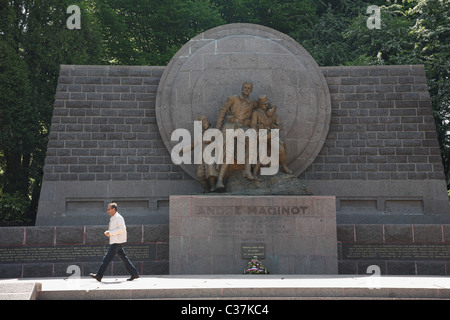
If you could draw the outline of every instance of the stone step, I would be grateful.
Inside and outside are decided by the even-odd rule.
[[[261,290],[245,289],[237,289],[229,290],[192,288],[194,289],[171,289],[161,290],[143,289],[135,290],[131,289],[125,290],[113,290],[77,291],[63,290],[65,291],[43,291],[39,293],[38,299],[43,300],[119,300],[127,299],[134,300],[155,300],[159,299],[194,300],[212,299],[217,300],[303,300],[315,299],[337,300],[358,299],[368,300],[381,299],[392,299],[396,300],[403,299],[450,299],[450,290],[443,291],[435,289],[384,289],[370,292],[366,289],[349,289],[351,290],[325,288],[320,289],[304,288],[300,288],[296,290],[289,290],[277,288],[273,288]]]
[[[144,276],[132,282],[126,281],[126,277],[104,277],[101,283],[89,278],[70,280],[59,278],[40,279],[43,288],[39,291],[38,299],[46,300],[59,299],[217,299],[322,299],[450,299],[450,278],[430,276],[381,276],[377,277],[369,276],[321,275],[200,275],[184,276],[169,275],[165,276]]]
[[[42,287],[41,283],[35,282],[3,282],[5,283],[0,282],[0,300],[34,300],[38,297],[38,292],[41,291]]]

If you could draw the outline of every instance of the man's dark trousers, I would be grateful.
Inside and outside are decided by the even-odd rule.
[[[138,275],[138,272],[126,255],[125,252],[122,247],[122,244],[114,243],[116,244],[111,244],[109,249],[105,256],[104,256],[102,264],[96,274],[99,278],[102,278],[104,273],[106,270],[109,264],[112,260],[116,254],[118,254],[120,258],[125,265],[127,270],[132,276],[134,275]]]

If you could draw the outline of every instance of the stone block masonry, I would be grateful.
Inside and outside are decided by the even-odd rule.
[[[154,99],[163,68],[149,67],[62,66],[55,101],[55,105],[47,154],[46,181],[53,181],[161,180],[182,179],[184,174],[171,165],[170,158],[164,146],[160,142],[154,110]]]
[[[337,196],[338,222],[361,222],[372,217],[371,223],[382,220],[389,220],[398,223],[404,222],[405,216],[412,215],[448,214],[449,210],[444,173],[424,68],[421,64],[405,66],[341,67],[326,67],[322,69],[328,83],[332,102],[332,115],[329,133],[324,146],[312,165],[300,176],[311,188],[315,194],[332,194]]]
[[[103,233],[107,226],[90,226],[53,227],[49,226],[39,227],[8,227],[0,228],[0,278],[60,277],[71,277],[72,272],[67,273],[69,266],[74,265],[80,268],[81,276],[88,276],[90,272],[96,272],[109,245],[108,240]],[[124,249],[131,260],[141,274],[168,274],[169,266],[169,260],[168,225],[127,225],[128,243],[124,245]],[[116,257],[108,268],[106,275],[128,275],[123,263]]]
[[[36,225],[101,225],[107,201],[116,200],[128,214],[127,224],[168,224],[168,196],[202,191],[201,186],[179,167],[173,164],[158,131],[155,112],[156,92],[164,67],[102,66],[62,66],[61,68],[49,138],[43,183]],[[369,219],[388,220],[392,223],[410,223],[409,218],[422,219],[424,223],[443,223],[449,212],[448,201],[442,165],[423,65],[406,66],[336,67],[321,67],[331,94],[332,112],[330,129],[323,148],[310,167],[300,176],[316,195],[335,195],[337,199],[337,223],[375,223]]]
[[[168,194],[173,191],[184,192],[201,190],[197,183],[172,162],[171,158],[160,137],[155,116],[155,100],[158,83],[163,72],[164,67],[102,66],[72,66],[62,65],[60,72],[44,170],[44,178],[36,225],[72,225],[101,224],[103,213],[109,201],[120,202],[120,208],[129,213],[127,223],[134,224],[168,223]]]
[[[333,104],[331,126],[326,143],[314,165],[309,168],[303,177],[309,180],[443,180],[444,176],[429,94],[423,66],[390,66],[388,67],[332,67],[322,68],[328,82]]]
[[[449,275],[450,247],[450,225],[446,224],[343,224],[337,226],[338,252],[339,274],[367,274],[369,265],[379,267],[379,275],[438,275],[445,276]]]

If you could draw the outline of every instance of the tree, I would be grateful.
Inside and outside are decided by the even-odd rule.
[[[428,82],[434,115],[437,127],[438,139],[439,139],[448,188],[450,188],[450,2],[443,0],[420,0],[416,5],[409,10],[408,14],[415,23],[411,30],[415,43],[413,52],[416,57],[425,64]]]
[[[6,41],[0,42],[0,94],[2,98],[0,101],[0,133],[1,162],[4,173],[2,181],[4,183],[3,192],[12,193],[17,191],[27,194],[28,183],[26,181],[27,174],[30,164],[30,157],[33,146],[36,142],[36,122],[32,115],[37,113],[34,107],[29,101],[31,89],[27,74],[27,69],[25,61],[21,58],[15,49]]]
[[[323,13],[319,17],[317,23],[310,28],[308,34],[303,33],[293,34],[293,37],[301,43],[315,59],[318,64],[324,66],[331,66],[344,64],[353,57],[354,52],[350,51],[350,47],[344,39],[343,34],[349,23],[349,19],[335,12],[330,4]]]
[[[145,65],[166,65],[182,45],[199,33],[224,23],[215,7],[206,0],[190,0],[186,1],[178,0],[138,0],[134,1],[124,0],[96,0],[93,8],[93,12],[100,25],[105,49],[105,55],[104,60],[112,64]]]
[[[316,14],[315,1],[309,0],[216,0],[212,1],[218,9],[223,19],[226,23],[252,23],[267,26],[287,34],[298,34],[304,32],[314,24],[316,20]]]
[[[450,188],[450,84],[449,80],[450,74],[450,2],[443,0],[404,0],[396,1],[387,6],[381,6],[382,22],[380,30],[368,30],[365,25],[366,16],[362,14],[355,19],[344,35],[344,41],[351,45],[351,50],[357,54],[348,63],[353,64],[384,64],[388,65],[403,64],[425,64],[427,79],[443,162],[448,188]]]
[[[93,26],[86,9],[89,5],[87,0],[80,4],[83,10],[82,28],[78,30],[69,30],[66,26],[67,15],[66,11],[71,1],[31,0],[0,1],[0,93],[2,97],[0,103],[0,201],[7,199],[11,203],[11,196],[21,202],[26,202],[29,213],[28,219],[32,221],[37,207],[48,136],[60,64],[100,63],[100,51]]]
[[[368,17],[366,13],[366,8],[356,17],[351,25],[344,33],[344,40],[350,45],[350,50],[354,53],[357,64],[365,63],[370,65],[377,64],[395,65],[402,64],[411,64],[420,62],[412,53],[414,46],[414,39],[410,31],[412,25],[404,10],[404,6],[397,4],[380,7],[381,15],[381,24],[380,29],[369,29],[366,24]],[[354,64],[351,60],[346,63]]]

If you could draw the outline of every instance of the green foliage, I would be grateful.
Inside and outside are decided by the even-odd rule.
[[[81,30],[69,30],[66,26],[67,15],[66,11],[71,1],[39,0],[41,1],[21,0],[12,1],[0,0],[0,94],[2,98],[0,102],[0,190],[3,196],[21,194],[32,212],[36,210],[42,178],[46,148],[60,64],[101,63],[100,54],[101,50],[92,21],[87,13],[87,3],[79,4],[84,13]]]
[[[393,5],[388,7],[384,6],[380,7],[381,11],[381,29],[368,29],[366,23],[368,16],[361,14],[354,19],[352,25],[344,32],[344,41],[350,44],[350,50],[356,55],[357,59],[362,56],[368,58],[368,64],[384,64],[389,65],[418,63],[419,61],[413,58],[412,51],[414,47],[413,36],[410,32],[411,23],[401,10],[401,5]]]
[[[375,65],[424,64],[426,70],[428,83],[446,177],[450,188],[450,59],[450,2],[446,0],[411,0],[358,2],[353,9],[349,1],[341,0],[322,2],[328,6],[320,16],[319,21],[313,28],[314,37],[305,40],[303,44],[321,65]],[[381,10],[381,29],[368,29],[366,23],[368,16],[366,12],[367,5],[379,5]]]
[[[186,1],[172,0],[137,0],[133,1],[125,0],[98,0],[92,10],[99,24],[102,33],[105,52],[104,60],[112,64],[143,65],[166,65],[182,45],[199,33],[216,26],[224,23],[214,6],[205,0],[190,0]]]
[[[291,36],[302,44],[315,59],[319,65],[341,65],[346,63],[351,57],[349,47],[344,38],[343,34],[349,23],[349,19],[340,14],[336,14],[330,4],[319,18],[316,24],[313,25],[307,35],[297,32],[292,33]]]
[[[0,195],[0,226],[8,226],[28,224],[32,221],[31,220],[28,214],[29,200],[21,194],[17,192],[13,195],[6,194]]]
[[[450,93],[450,2],[445,0],[420,0],[416,5],[408,10],[408,15],[415,23],[411,29],[411,33],[414,37],[413,41],[414,45],[413,53],[426,67],[428,83],[437,129],[438,137],[441,148],[441,153],[448,186],[450,188]]]

